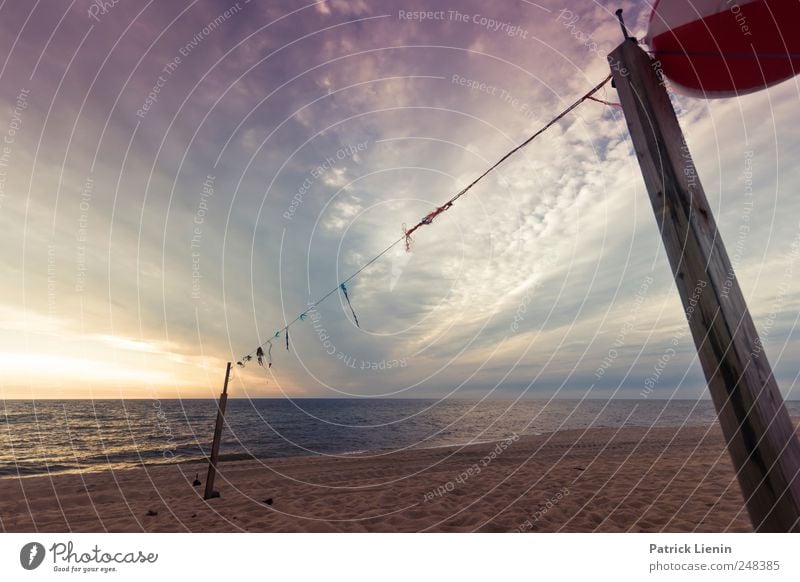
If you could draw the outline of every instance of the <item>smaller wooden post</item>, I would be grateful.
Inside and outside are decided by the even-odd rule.
[[[227,399],[227,390],[231,368],[231,362],[228,362],[225,377],[223,389],[219,399],[215,428],[204,494],[204,499],[207,500],[212,498],[219,497],[219,492],[214,490],[214,484],[216,473],[216,467],[224,422],[224,417]]]

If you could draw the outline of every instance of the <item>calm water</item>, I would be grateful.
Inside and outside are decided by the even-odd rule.
[[[263,458],[316,454],[339,455],[363,451],[386,452],[402,448],[433,447],[501,439],[514,433],[522,435],[590,427],[707,425],[716,421],[711,401],[586,400],[522,401],[515,404],[506,401],[428,400],[304,399],[298,400],[229,400],[221,452],[223,458]],[[13,401],[4,401],[0,410],[0,477],[68,472],[94,471],[204,458],[212,438],[217,403],[212,400],[124,400]],[[800,401],[788,402],[790,414],[800,416]]]

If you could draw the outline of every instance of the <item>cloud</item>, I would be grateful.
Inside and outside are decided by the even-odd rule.
[[[410,255],[403,250],[402,225],[412,226],[608,73],[603,51],[621,40],[611,9],[596,3],[572,9],[578,20],[560,18],[561,5],[520,3],[380,4],[331,0],[302,7],[293,3],[249,4],[206,34],[202,30],[228,7],[224,4],[150,6],[132,2],[116,7],[92,28],[82,10],[74,10],[50,39],[59,18],[36,10],[24,30],[25,7],[4,8],[3,38],[20,36],[2,75],[0,132],[5,131],[19,87],[30,88],[29,105],[15,143],[0,213],[1,260],[10,282],[0,293],[6,319],[2,340],[17,353],[14,334],[24,334],[28,353],[51,355],[72,371],[85,366],[115,382],[106,361],[122,356],[124,371],[147,365],[154,393],[208,395],[219,391],[219,367],[251,351],[390,244],[398,244],[347,285],[362,328],[356,328],[340,292],[317,307],[328,343],[308,321],[291,327],[291,350],[275,349],[273,370],[237,369],[237,394],[376,395],[432,396],[453,391],[475,395],[496,386],[502,394],[581,394],[594,384],[593,395],[639,395],[643,383],[685,322],[623,119],[615,109],[587,102],[498,169],[431,224],[416,231]],[[706,102],[676,96],[675,103],[699,172],[784,392],[794,386],[798,287],[791,245],[799,230],[797,197],[786,194],[799,179],[800,135],[793,122],[798,85],[792,81],[740,99]],[[681,337],[680,349],[661,378],[655,394],[697,396],[704,384],[689,339]],[[641,37],[649,11],[642,3],[625,2],[626,22]],[[49,381],[41,376],[26,382],[21,370],[13,388],[23,395]],[[425,9],[444,16],[422,21],[399,17],[399,12]],[[620,336],[624,339],[601,379],[595,374]],[[162,75],[165,79],[145,115],[137,114]],[[84,346],[88,353],[63,353],[63,342]],[[642,303],[636,297],[646,279],[653,278]],[[614,102],[616,92],[607,85],[601,96]],[[88,176],[94,181],[88,201],[85,190]]]

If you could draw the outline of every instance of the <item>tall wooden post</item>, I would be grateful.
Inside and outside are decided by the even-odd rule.
[[[227,398],[227,390],[231,368],[231,361],[227,365],[223,389],[219,399],[215,428],[205,488],[204,497],[205,500],[219,496],[218,492],[214,490],[214,484],[216,473],[216,467],[219,451],[224,421]]]
[[[658,65],[631,39],[627,39],[609,55],[609,62],[631,137],[698,353],[754,529],[763,532],[800,532],[800,445],[732,268],[668,95],[656,71]]]

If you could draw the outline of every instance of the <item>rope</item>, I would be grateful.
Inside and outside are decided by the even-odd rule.
[[[602,88],[611,78],[611,73],[606,78],[564,110],[526,140],[503,156],[483,173],[451,198],[444,204],[440,206],[421,219],[419,222],[410,229],[404,230],[406,245],[406,249],[410,251],[411,241],[411,236],[420,226],[430,225],[437,216],[451,207],[455,201],[465,194],[485,177],[505,161],[519,151],[525,147],[574,109]]]
[[[612,102],[597,98],[593,96],[589,96],[588,99],[595,102],[609,106],[618,108],[622,108],[621,104],[616,102]]]
[[[275,333],[278,334],[283,331],[288,331],[289,327],[298,321],[304,321],[308,313],[325,300],[339,290],[341,285],[350,281],[388,252],[395,246],[405,239],[400,237],[356,271],[341,283],[313,303],[304,311],[278,331]],[[244,367],[244,364],[252,359],[254,354],[270,341],[260,345],[252,352],[243,356],[237,363],[240,367]]]
[[[520,144],[508,152],[480,175],[442,205],[438,207],[424,217],[410,229],[403,228],[404,234],[392,243],[332,289],[313,303],[303,312],[275,333],[272,339],[279,337],[281,332],[288,332],[288,328],[298,321],[305,320],[308,313],[336,292],[342,290],[350,308],[357,326],[358,320],[347,293],[346,284],[356,277],[402,241],[406,243],[406,250],[410,250],[411,236],[416,230],[422,226],[431,224],[438,215],[452,207],[455,201],[466,193],[484,178],[509,158],[524,148],[552,126],[585,101],[589,99],[610,105],[614,105],[591,97],[611,79],[611,73],[608,76],[553,118],[545,125]],[[254,351],[244,356],[236,363],[243,368],[246,362],[251,361],[254,353],[259,356],[259,364],[264,360],[263,346],[267,345],[269,349],[269,367],[271,367],[271,349],[272,345],[271,339],[257,347]]]

